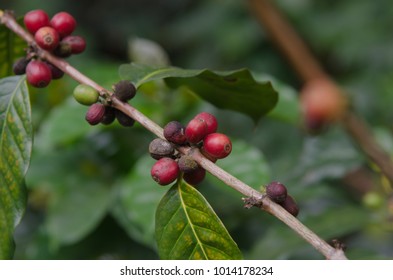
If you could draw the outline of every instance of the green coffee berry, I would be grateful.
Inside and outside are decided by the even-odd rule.
[[[97,102],[99,97],[99,93],[92,87],[88,85],[82,84],[80,84],[74,89],[73,94],[74,97],[77,102],[83,105],[87,105],[88,106],[93,104]]]

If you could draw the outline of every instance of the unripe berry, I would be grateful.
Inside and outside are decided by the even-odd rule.
[[[50,82],[52,78],[51,70],[47,64],[41,61],[37,60],[34,60],[29,62],[26,68],[26,76],[28,83],[35,87],[40,88],[46,87]]]
[[[287,189],[282,183],[278,182],[270,182],[266,187],[266,193],[269,198],[277,203],[281,203],[282,202],[286,199],[287,195]]]
[[[164,157],[169,157],[173,156],[175,151],[174,148],[171,143],[166,140],[159,138],[155,138],[149,145],[149,152],[152,158],[157,159],[157,160]]]
[[[161,158],[152,166],[151,171],[151,175],[152,177],[158,184],[163,185],[167,185],[175,181],[180,173],[178,165],[176,161],[170,158]]]
[[[35,34],[37,30],[45,26],[50,26],[49,17],[45,11],[41,10],[33,10],[25,14],[24,18],[24,22],[25,26],[30,33]]]
[[[183,178],[187,183],[193,185],[197,185],[203,181],[205,177],[206,173],[206,170],[201,167],[199,167],[195,170],[187,173],[184,173]]]
[[[68,45],[72,54],[77,54],[81,53],[85,50],[86,46],[86,42],[84,38],[80,36],[77,36],[71,35],[63,38],[60,43],[63,45]]]
[[[123,102],[126,102],[131,99],[136,95],[136,89],[134,85],[134,84],[127,80],[124,80],[120,81],[113,86],[114,91],[114,95],[120,100]]]
[[[103,104],[99,103],[94,103],[96,104],[91,105],[88,110],[85,117],[86,121],[91,125],[96,125],[101,122],[105,112],[105,107]]]
[[[163,132],[165,138],[169,141],[175,144],[182,145],[186,143],[187,139],[185,135],[185,128],[180,122],[176,121],[171,121],[164,127]]]
[[[37,44],[43,49],[50,51],[54,50],[58,45],[59,43],[59,35],[55,29],[51,27],[47,26],[41,28],[35,33],[34,37]]]
[[[182,172],[187,173],[194,171],[199,168],[199,166],[195,160],[190,156],[186,155],[182,155],[179,159],[178,162],[179,168]]]
[[[208,129],[207,126],[206,122],[204,120],[197,118],[193,118],[187,125],[185,129],[185,135],[188,141],[189,142],[195,144],[201,141],[207,134]]]
[[[52,79],[59,79],[63,77],[64,76],[64,72],[58,68],[54,65],[48,62],[45,62],[49,67],[51,71],[52,77]]]
[[[69,35],[75,30],[76,26],[76,22],[73,16],[66,12],[60,12],[56,14],[55,14],[50,21],[51,26],[55,29],[56,29],[62,38],[67,36]]]
[[[203,141],[203,148],[204,152],[214,158],[221,159],[226,157],[231,153],[232,149],[232,144],[230,140],[225,134],[217,133],[213,133],[206,136]]]
[[[119,110],[115,110],[115,115],[117,120],[122,126],[129,127],[133,126],[135,122],[135,120],[127,115],[121,111]]]
[[[80,85],[76,86],[73,92],[73,95],[76,101],[81,104],[89,106],[97,102],[99,98],[99,93],[92,87],[88,85],[82,84],[78,84]]]
[[[15,75],[22,75],[26,73],[26,68],[30,60],[25,57],[20,57],[13,65],[13,71]]]
[[[295,217],[298,215],[299,211],[298,205],[297,204],[291,195],[287,195],[286,199],[281,203],[280,204],[284,209]]]
[[[105,106],[105,112],[103,117],[101,121],[101,123],[105,125],[109,125],[109,124],[113,123],[116,117],[115,113],[116,109],[110,106]]]
[[[206,112],[202,112],[198,114],[193,118],[199,118],[205,121],[207,126],[207,133],[209,134],[213,133],[217,131],[218,123],[216,117],[211,114]]]

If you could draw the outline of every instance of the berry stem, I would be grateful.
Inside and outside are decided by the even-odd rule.
[[[257,191],[243,182],[219,167],[204,156],[197,148],[191,147],[178,146],[177,148],[181,153],[190,155],[203,168],[226,184],[247,197],[244,201],[248,201],[248,206],[255,206],[273,215],[282,221],[313,246],[317,250],[328,259],[346,259],[345,255],[341,249],[334,248],[309,229],[279,205],[270,200],[267,196]],[[80,72],[65,61],[40,48],[35,42],[32,36],[19,25],[11,12],[0,10],[0,22],[22,38],[35,49],[38,56],[48,61],[80,83],[88,85],[94,88],[104,97],[110,96],[109,104],[113,107],[121,111],[131,117],[152,133],[164,140],[163,129],[157,124],[129,104],[121,101],[114,96],[113,93],[107,90]]]

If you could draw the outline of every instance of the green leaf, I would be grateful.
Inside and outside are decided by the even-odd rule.
[[[271,83],[267,81],[261,82],[257,82],[252,75],[249,70],[245,69],[230,71],[212,71],[207,69],[197,70],[187,70],[173,67],[165,68],[154,68],[133,63],[120,66],[119,72],[122,79],[128,79],[134,82],[138,86],[148,82],[164,79],[169,86],[173,88],[184,86],[205,100],[222,109],[228,109],[240,112],[249,116],[256,122],[264,115],[274,108],[278,100],[278,94],[273,88]]]
[[[41,150],[48,150],[71,143],[91,132],[100,128],[90,126],[85,120],[85,115],[88,109],[88,106],[83,106],[76,102],[74,98],[71,97],[62,104],[52,110],[48,116],[43,122],[39,132],[36,136],[36,147]]]
[[[150,173],[151,166],[154,164],[154,160],[148,155],[144,155],[135,165],[135,166],[129,174],[115,185],[117,192],[112,211],[112,213],[117,220],[132,238],[146,245],[155,249],[154,230],[155,211],[166,189],[157,185],[152,181]]]
[[[0,62],[1,60],[0,67],[0,79],[8,76],[13,75],[12,66],[16,59],[25,55],[25,49],[27,45],[25,41],[24,41],[13,32],[4,25],[0,25]],[[19,23],[23,22],[19,19]]]
[[[196,189],[180,180],[165,194],[156,211],[156,238],[158,245],[159,255],[161,259],[204,259],[208,260],[229,259],[242,259],[241,252],[222,223],[206,200]]]
[[[30,160],[32,145],[32,136],[31,113],[28,91],[24,76],[7,77],[0,80],[0,181],[0,259],[11,258],[13,254],[13,235],[14,229],[19,223],[24,212],[26,204],[26,191],[24,183],[24,178],[28,168]]]
[[[256,73],[252,73],[257,81],[264,81],[268,80],[272,83],[274,88],[279,92],[279,99],[277,105],[273,110],[269,112],[268,116],[279,120],[287,122],[294,125],[299,125],[302,119],[299,99],[296,91],[291,87],[271,76],[264,74]]]

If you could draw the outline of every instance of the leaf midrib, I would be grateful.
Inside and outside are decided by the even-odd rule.
[[[187,220],[194,235],[197,241],[197,245],[200,246],[200,247],[205,258],[206,259],[208,259],[207,253],[205,251],[204,247],[202,246],[203,244],[200,239],[196,232],[195,227],[192,222],[189,216],[186,205],[183,198],[183,193],[181,189],[181,185],[179,183],[178,189],[179,187],[179,193],[180,201],[185,213]]]

